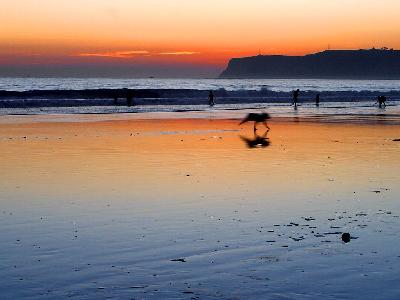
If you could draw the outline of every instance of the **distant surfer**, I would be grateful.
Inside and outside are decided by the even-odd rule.
[[[214,95],[213,91],[210,91],[209,94],[208,99],[209,97],[209,106],[212,107],[215,105],[214,99]]]
[[[293,104],[295,108],[297,108],[298,100],[299,95],[300,91],[299,89],[295,90],[293,92]]]

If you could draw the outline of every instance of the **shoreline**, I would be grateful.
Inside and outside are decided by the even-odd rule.
[[[34,114],[14,114],[0,115],[0,125],[16,123],[73,123],[92,122],[142,120],[154,121],[177,120],[233,120],[238,121],[244,118],[247,113],[256,112],[260,112],[260,109],[238,109],[234,110],[208,111],[150,112],[98,113],[76,113]],[[277,115],[272,113],[269,123],[313,123],[318,124],[322,123],[327,124],[347,124],[396,126],[400,124],[400,115],[396,114],[374,113],[376,114],[338,114],[330,115],[324,114],[296,115],[296,112],[291,115]]]

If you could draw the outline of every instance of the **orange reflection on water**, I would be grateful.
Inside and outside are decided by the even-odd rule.
[[[297,197],[340,191],[349,192],[355,189],[369,190],[373,187],[394,185],[398,178],[399,144],[392,141],[398,132],[398,126],[383,126],[274,122],[270,124],[271,130],[268,134],[270,145],[264,148],[249,149],[239,136],[253,138],[252,125],[239,126],[236,120],[185,120],[120,120],[93,122],[70,122],[12,123],[0,125],[0,159],[3,202],[16,198],[26,199],[42,197],[52,199],[78,199],[86,201],[100,199],[149,200],[194,201],[201,198],[222,200],[249,197],[263,197],[270,199],[293,201]],[[259,134],[264,134],[264,128],[260,127]]]

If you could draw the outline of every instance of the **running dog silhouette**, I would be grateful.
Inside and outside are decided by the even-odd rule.
[[[270,130],[270,129],[267,123],[267,120],[270,119],[270,115],[267,113],[249,113],[246,118],[243,119],[239,125],[241,125],[245,123],[250,121],[254,121],[254,132],[258,131],[256,127],[258,123],[263,123],[268,130]]]
[[[240,136],[240,137],[246,144],[248,148],[255,148],[259,147],[264,148],[269,146],[270,145],[270,141],[268,137],[267,137],[269,130],[268,130],[261,136],[254,132],[254,138],[249,138],[244,136]]]

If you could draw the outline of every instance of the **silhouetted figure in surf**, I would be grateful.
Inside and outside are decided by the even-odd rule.
[[[319,92],[316,96],[315,101],[316,107],[319,107],[320,101],[320,95]]]
[[[269,130],[269,128],[262,136],[257,134],[258,133],[254,132],[254,138],[248,138],[244,136],[240,136],[240,137],[246,144],[248,148],[255,148],[259,147],[264,148],[269,146],[270,145],[270,141],[268,137],[267,137]]]
[[[298,88],[297,90],[293,91],[293,104],[295,108],[297,108],[298,100],[299,95],[300,91]]]
[[[263,123],[268,130],[270,130],[270,129],[267,123],[267,120],[270,119],[270,115],[267,113],[250,113],[238,124],[241,125],[247,122],[252,121],[254,122],[254,132],[258,131],[256,127],[258,123]]]
[[[133,92],[131,90],[125,89],[126,93],[127,105],[129,107],[136,104],[134,102],[133,99]]]
[[[379,106],[379,108],[383,108],[386,107],[386,100],[387,100],[386,96],[382,95],[380,96],[378,96],[377,102]]]
[[[214,99],[214,95],[213,91],[210,91],[209,94],[208,99],[209,97],[209,106],[212,107],[215,105]]]

